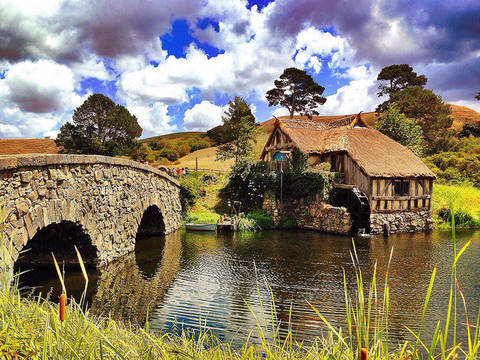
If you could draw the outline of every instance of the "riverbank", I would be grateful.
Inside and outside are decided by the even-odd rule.
[[[455,213],[456,226],[464,228],[480,228],[480,189],[469,185],[451,185],[435,183],[433,191],[433,204],[432,208],[434,219],[434,225],[438,228],[450,228],[451,221],[450,216],[449,209],[453,209]]]
[[[432,206],[434,225],[435,228],[446,229],[450,228],[451,224],[449,209],[453,208],[456,214],[455,221],[458,228],[473,229],[480,228],[480,189],[474,187],[470,185],[459,185],[439,184],[435,183],[433,190],[433,199]],[[186,222],[201,223],[215,223],[222,214],[229,214],[230,210],[227,204],[222,203],[220,196],[220,190],[224,187],[228,180],[228,174],[223,174],[204,172],[199,174],[197,180],[191,180],[194,175],[189,175],[190,187],[195,194],[196,198],[194,203],[189,209],[186,214]],[[246,216],[250,219],[255,221],[258,229],[269,229],[273,228],[273,221],[262,210],[250,211]],[[294,220],[289,218],[282,221],[286,228],[295,228]],[[202,195],[199,194],[202,189]],[[192,181],[195,185],[191,185]]]

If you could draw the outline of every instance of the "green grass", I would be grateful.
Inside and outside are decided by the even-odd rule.
[[[452,207],[454,208],[456,212],[461,212],[469,214],[474,219],[475,223],[480,224],[480,189],[474,187],[469,185],[444,185],[435,183],[433,191],[433,204],[432,209],[433,209],[435,225],[439,227],[446,227],[450,226],[439,219],[438,214],[441,209],[448,209]]]
[[[185,220],[186,223],[205,224],[209,224],[216,223],[220,217],[220,215],[216,213],[206,210],[198,210],[198,209],[195,211],[189,211],[186,213]]]

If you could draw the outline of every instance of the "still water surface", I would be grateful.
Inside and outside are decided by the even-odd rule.
[[[136,252],[98,271],[91,271],[88,295],[91,311],[97,314],[111,313],[113,317],[143,324],[149,307],[150,328],[159,331],[180,331],[182,327],[190,330],[211,329],[219,339],[237,344],[242,343],[256,324],[252,311],[263,321],[261,308],[263,303],[266,323],[270,324],[274,316],[285,332],[291,307],[291,323],[298,340],[308,341],[326,332],[325,326],[309,305],[314,306],[336,326],[345,326],[343,272],[353,297],[355,293],[355,274],[350,254],[352,249],[351,238],[306,231],[266,231],[253,234],[226,233],[222,234],[178,231],[167,236],[138,239]],[[439,265],[425,326],[427,336],[432,332],[438,320],[444,320],[448,299],[452,258],[451,233],[438,230],[428,234],[423,233],[395,235],[386,240],[381,237],[356,241],[357,254],[364,276],[369,284],[376,262],[379,281],[379,299],[391,250],[394,249],[389,271],[390,300],[390,334],[396,342],[411,337],[404,326],[417,330],[427,287],[434,266]],[[457,233],[457,249],[472,238],[472,244],[463,256],[458,267],[458,279],[466,298],[469,317],[474,321],[480,300],[480,232],[466,231]],[[35,286],[44,294],[53,287],[52,298],[56,298],[60,286],[54,272],[35,269],[21,278],[24,285]],[[67,275],[67,287],[72,294],[81,293],[84,284],[80,272],[69,271]],[[462,309],[459,314],[460,334],[464,334],[465,315]],[[275,301],[276,315],[270,313],[271,298]]]

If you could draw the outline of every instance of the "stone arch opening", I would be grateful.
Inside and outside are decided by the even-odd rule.
[[[147,208],[144,212],[137,232],[137,239],[140,237],[158,235],[165,235],[165,225],[163,216],[158,206],[152,205]]]
[[[165,225],[163,216],[158,206],[153,205],[148,207],[144,212],[137,233],[135,247],[135,253],[136,263],[143,277],[148,278],[153,276],[162,257],[165,246]]]
[[[29,268],[49,268],[54,266],[52,254],[53,253],[59,265],[68,268],[79,268],[79,262],[74,247],[76,246],[80,253],[84,262],[87,267],[96,267],[97,259],[97,249],[92,243],[91,239],[80,224],[69,221],[62,221],[59,223],[53,223],[37,231],[33,238],[28,241],[15,263],[15,267],[24,269]]]

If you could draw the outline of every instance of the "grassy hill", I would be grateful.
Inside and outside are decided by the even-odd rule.
[[[186,141],[192,138],[197,137],[202,137],[200,138],[206,137],[206,132],[197,132],[191,131],[193,132],[182,132],[166,134],[147,138],[141,139],[139,140],[140,142],[145,143],[156,142],[160,140],[175,141]]]
[[[0,139],[0,155],[25,154],[33,153],[38,154],[57,154],[59,150],[55,143],[53,139]]]
[[[221,161],[216,161],[216,151],[217,147],[209,147],[209,148],[198,150],[191,153],[177,160],[173,165],[177,167],[187,167],[193,169],[195,168],[196,159],[198,159],[198,165],[199,169],[220,170],[227,170],[233,165],[233,160]],[[256,137],[257,141],[254,145],[254,158],[259,159],[264,146],[268,138],[269,134],[263,127],[259,127]]]

